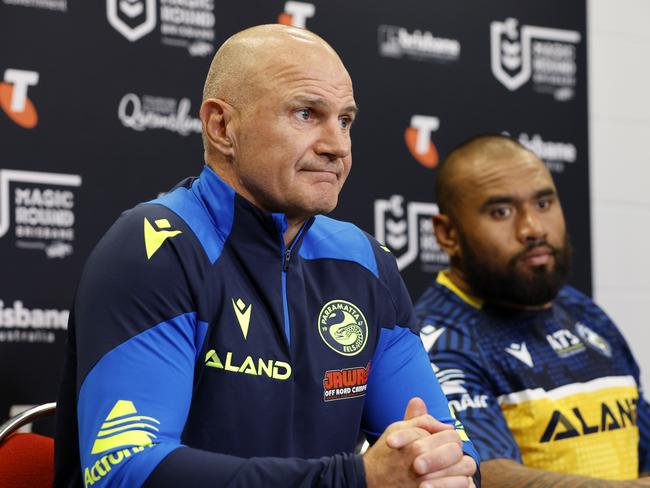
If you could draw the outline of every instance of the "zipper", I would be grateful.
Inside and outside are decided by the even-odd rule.
[[[291,346],[291,333],[287,293],[287,273],[289,269],[291,258],[291,254],[296,244],[300,239],[307,223],[305,222],[295,237],[289,248],[285,248],[284,237],[281,233],[280,237],[283,251],[282,274],[282,294],[284,318],[284,330],[288,345]]]

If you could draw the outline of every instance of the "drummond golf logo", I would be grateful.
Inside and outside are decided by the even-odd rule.
[[[490,30],[491,36],[491,66],[493,74],[509,91],[517,90],[532,78],[536,91],[551,93],[558,101],[570,100],[574,95],[577,68],[576,63],[576,45],[581,39],[581,34],[576,31],[528,25],[520,25],[516,18],[509,18],[502,22],[492,22]]]
[[[368,328],[366,320],[360,309],[355,305],[349,302],[342,300],[333,300],[324,305],[320,312],[318,319],[318,327],[319,333],[324,342],[333,350],[340,354],[347,356],[352,356],[361,352],[366,345],[368,334]]]

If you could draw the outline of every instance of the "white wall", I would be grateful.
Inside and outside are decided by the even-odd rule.
[[[592,226],[594,293],[596,301],[613,318],[629,341],[642,370],[642,381],[646,388],[646,399],[650,397],[650,0],[587,0],[589,86]]]

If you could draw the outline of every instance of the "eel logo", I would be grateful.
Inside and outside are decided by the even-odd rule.
[[[319,333],[324,342],[333,350],[340,354],[347,356],[352,356],[357,354],[363,350],[367,341],[368,329],[366,320],[360,309],[352,303],[342,300],[332,300],[323,306],[318,317],[318,327]]]
[[[176,230],[164,230],[170,228],[171,225],[167,219],[159,219],[154,222],[157,227],[162,230],[156,230],[145,216],[144,221],[144,236],[147,259],[151,259],[167,238],[173,237],[183,232]]]
[[[591,329],[582,323],[578,322],[575,327],[578,333],[589,346],[609,358],[612,358],[612,350],[608,341]]]

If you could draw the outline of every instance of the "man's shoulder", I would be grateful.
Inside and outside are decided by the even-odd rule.
[[[352,223],[318,215],[304,238],[299,254],[306,259],[330,259],[355,262],[377,277],[384,275],[387,267],[395,267],[395,260],[388,249],[380,244],[370,235]]]
[[[445,322],[456,327],[463,328],[472,326],[481,314],[481,309],[472,305],[452,290],[438,282],[438,277],[436,276],[430,285],[415,303],[415,313],[419,321],[434,321]]]

